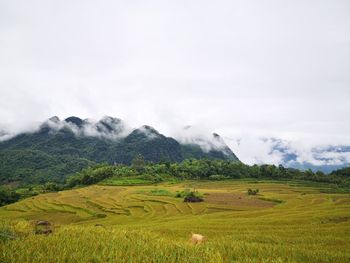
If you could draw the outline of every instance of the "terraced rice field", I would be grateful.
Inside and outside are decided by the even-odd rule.
[[[40,195],[0,208],[0,219],[5,220],[47,220],[55,224],[55,233],[48,236],[27,236],[25,242],[11,241],[1,247],[0,258],[5,262],[20,262],[25,256],[33,262],[46,262],[40,256],[40,250],[48,244],[52,244],[51,250],[59,253],[59,249],[67,253],[59,257],[52,251],[53,262],[115,262],[117,256],[119,262],[345,262],[350,262],[350,194],[332,193],[332,189],[323,189],[294,184],[267,182],[227,181],[223,182],[185,182],[177,184],[165,184],[142,186],[114,186],[96,185],[84,188]],[[193,187],[204,195],[204,203],[184,203],[182,199],[174,197],[176,192]],[[206,241],[203,245],[192,247],[187,241],[192,232],[206,235]],[[93,249],[93,240],[107,244],[108,251],[102,253]],[[246,193],[248,188],[259,188],[259,195],[249,197]],[[77,253],[80,245],[91,249],[83,253]],[[145,237],[144,244],[139,247],[134,243]],[[156,190],[161,190],[168,195],[155,195]],[[33,254],[33,246],[37,249],[35,256],[27,256]],[[69,235],[71,241],[62,242]],[[75,248],[75,256],[68,252]],[[127,239],[128,233],[135,237]],[[117,242],[124,239],[123,244]],[[119,241],[114,241],[117,236]]]

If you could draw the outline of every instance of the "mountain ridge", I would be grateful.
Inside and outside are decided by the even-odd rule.
[[[133,129],[129,127],[120,119],[106,116],[97,121],[72,116],[62,120],[55,116],[43,122],[38,129],[32,132],[22,133],[0,143],[0,161],[3,168],[0,172],[0,182],[6,182],[27,180],[33,183],[46,181],[45,172],[49,175],[47,180],[62,181],[68,176],[84,167],[97,163],[106,162],[112,164],[130,164],[136,156],[142,155],[146,162],[178,162],[188,158],[200,159],[204,158],[240,161],[218,134],[213,134],[210,141],[199,139],[197,144],[195,139],[189,143],[184,143],[160,133],[153,127],[146,125]]]

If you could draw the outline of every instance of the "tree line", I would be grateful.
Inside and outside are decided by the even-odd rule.
[[[142,156],[139,155],[133,160],[131,165],[126,165],[120,164],[112,165],[105,163],[94,165],[84,169],[67,178],[64,183],[50,182],[39,185],[28,185],[23,187],[19,190],[12,190],[4,187],[0,188],[0,206],[17,201],[19,199],[45,192],[57,191],[95,184],[112,177],[117,178],[140,176],[155,183],[174,179],[181,180],[215,180],[242,179],[249,178],[259,180],[263,179],[280,180],[300,180],[313,182],[330,183],[341,188],[350,189],[350,168],[345,168],[335,171],[329,175],[322,172],[314,172],[310,170],[302,171],[297,169],[265,164],[263,165],[247,165],[237,161],[202,159],[187,159],[181,162],[173,163],[165,161],[157,163],[145,162]]]
[[[133,160],[132,165],[114,165],[102,164],[85,169],[71,177],[66,182],[67,187],[73,187],[79,185],[88,185],[97,183],[109,177],[118,177],[138,175],[143,175],[158,181],[166,180],[171,177],[183,180],[189,179],[194,180],[214,180],[237,179],[249,178],[262,179],[285,180],[302,180],[327,183],[332,183],[346,187],[350,186],[349,177],[350,179],[350,171],[348,174],[349,176],[339,175],[335,172],[328,175],[320,171],[314,172],[310,170],[303,171],[291,168],[286,168],[281,165],[278,166],[265,164],[263,165],[248,165],[235,161],[200,159],[188,159],[178,163],[163,162],[157,163],[147,163],[143,160],[142,156],[138,156]]]

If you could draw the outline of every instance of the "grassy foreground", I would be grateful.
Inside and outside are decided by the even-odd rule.
[[[2,229],[18,237],[14,239],[4,237],[0,243],[0,262],[350,262],[350,195],[346,193],[337,193],[326,185],[320,186],[307,186],[296,183],[236,181],[207,182],[203,181],[141,186],[116,186],[96,185],[84,188],[40,195],[0,208],[0,218],[3,222]],[[184,203],[181,198],[176,198],[176,193],[190,187],[194,187],[203,194],[205,202],[192,204]],[[50,220],[54,225],[54,233],[49,235],[33,235],[32,220]],[[187,242],[192,232],[205,235],[207,239],[204,244],[196,246]],[[249,197],[246,193],[248,188],[259,188],[259,195]]]

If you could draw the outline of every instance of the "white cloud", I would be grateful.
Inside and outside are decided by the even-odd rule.
[[[223,136],[236,139],[242,138],[242,146],[230,145],[241,159],[251,163],[259,161],[277,163],[282,157],[279,152],[271,152],[268,143],[263,143],[258,139],[274,137],[288,141],[304,160],[312,159],[310,151],[314,146],[333,144],[350,144],[350,105],[348,101],[350,97],[350,34],[349,2],[340,0],[328,1],[294,1],[290,2],[271,0],[262,2],[257,0],[241,1],[162,1],[158,0],[142,1],[47,1],[2,0],[0,4],[0,122],[11,133],[33,128],[41,121],[53,115],[67,117],[72,115],[97,119],[106,114],[128,121],[131,127],[139,127],[144,124],[154,126],[163,133],[171,135],[176,133],[176,127],[191,125],[201,127],[206,135],[214,131]],[[90,127],[89,133],[95,133],[94,128]]]
[[[119,119],[114,118],[106,116],[100,119],[101,120],[87,119],[83,120],[81,127],[67,120],[61,120],[55,116],[46,121],[41,125],[36,128],[39,129],[42,125],[46,125],[50,128],[50,132],[55,133],[65,128],[71,130],[76,136],[80,136],[95,137],[113,140],[117,140],[126,137],[133,130],[127,123]]]

